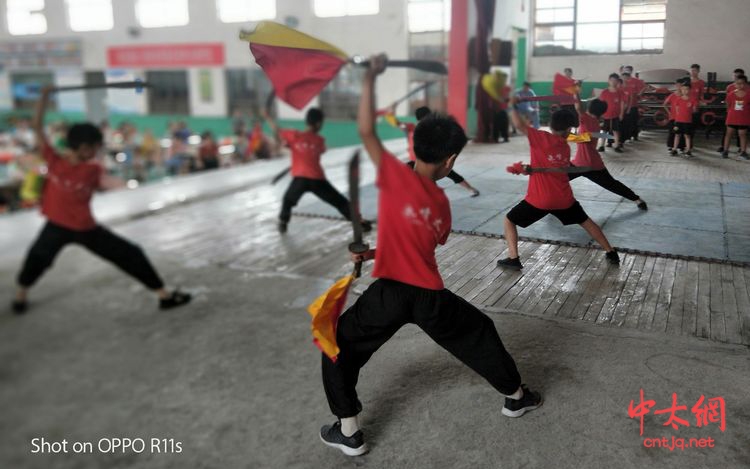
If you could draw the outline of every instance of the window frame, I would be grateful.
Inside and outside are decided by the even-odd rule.
[[[573,20],[561,22],[539,23],[536,19],[538,9],[535,1],[534,8],[531,13],[533,21],[533,42],[532,55],[543,57],[586,55],[626,55],[649,54],[663,54],[664,50],[663,42],[666,37],[666,11],[668,0],[664,0],[664,9],[665,7],[664,19],[658,20],[622,20],[624,0],[619,0],[619,10],[617,22],[618,27],[617,46],[617,51],[611,52],[597,52],[578,49],[578,25],[605,24],[614,23],[614,21],[586,22],[579,23],[577,20],[579,0],[573,0]],[[662,47],[657,52],[656,49],[623,50],[622,44],[623,40],[622,33],[623,25],[632,24],[648,24],[664,24],[664,34],[662,37]],[[539,27],[573,27],[572,44],[572,48],[567,50],[567,53],[561,53],[539,54],[536,52],[537,48],[536,32]],[[625,38],[628,39],[658,39],[654,37],[640,37],[638,38]],[[554,8],[542,8],[545,10]]]

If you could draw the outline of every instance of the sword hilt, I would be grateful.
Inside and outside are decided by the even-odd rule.
[[[362,254],[366,253],[369,249],[369,244],[360,242],[354,242],[349,244],[349,249],[350,253],[355,254]],[[358,279],[361,275],[362,261],[356,261],[354,267],[353,276]]]

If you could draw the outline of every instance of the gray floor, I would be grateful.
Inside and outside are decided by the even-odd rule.
[[[709,182],[619,177],[621,181],[649,203],[648,212],[639,211],[633,203],[614,194],[583,178],[572,181],[574,194],[591,218],[602,227],[611,244],[619,248],[673,255],[750,263],[750,184]],[[449,181],[442,183],[451,200],[454,230],[481,234],[502,235],[504,214],[524,197],[528,178],[509,175],[503,167],[477,167],[465,162],[457,170],[483,193],[479,198],[470,198],[468,192]],[[519,230],[519,236],[546,241],[562,241],[590,247],[596,243],[578,226],[563,227],[555,217],[549,216],[527,228]],[[298,207],[299,212],[334,216],[336,212],[319,200],[310,198]],[[362,189],[362,210],[365,215],[377,217],[376,189],[368,186]]]

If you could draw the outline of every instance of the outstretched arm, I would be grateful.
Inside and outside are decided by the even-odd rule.
[[[52,91],[52,87],[44,87],[41,91],[41,95],[37,103],[33,122],[32,124],[35,135],[36,141],[40,148],[47,146],[49,146],[44,129],[44,118],[50,95]]]
[[[261,110],[261,116],[270,127],[275,137],[276,141],[280,141],[280,133],[281,129],[279,127],[277,123],[270,115],[266,107]]]
[[[512,123],[517,132],[526,135],[528,130],[528,124],[524,118],[520,115],[516,109],[516,105],[519,99],[515,96],[510,100],[510,115]]]
[[[370,58],[370,65],[363,80],[362,93],[360,99],[357,119],[359,134],[365,148],[370,158],[376,167],[379,167],[382,155],[385,150],[375,130],[375,93],[374,89],[376,81],[377,75],[383,73],[387,65],[387,58],[384,53]]]

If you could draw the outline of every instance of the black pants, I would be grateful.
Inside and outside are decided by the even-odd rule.
[[[484,378],[503,395],[510,395],[516,392],[521,382],[519,373],[511,356],[505,349],[492,320],[468,302],[446,289],[439,291],[423,289],[392,280],[378,279],[364,293],[339,319],[337,329],[337,343],[341,351],[335,363],[326,356],[322,354],[322,370],[323,384],[330,408],[333,414],[340,418],[353,417],[363,409],[355,389],[358,381],[359,371],[367,362],[371,356],[405,324],[414,323],[427,333],[429,337]]]
[[[350,219],[350,212],[349,201],[333,187],[329,181],[324,179],[322,180],[294,177],[291,182],[283,197],[282,207],[281,212],[279,217],[281,221],[286,223],[290,220],[292,208],[296,206],[302,196],[307,192],[312,192],[322,200],[335,207],[344,218]]]
[[[609,173],[607,169],[602,169],[600,170],[595,170],[582,173],[568,173],[569,181],[581,176],[582,176],[613,193],[632,201],[638,200],[639,196]]]
[[[452,180],[455,184],[459,184],[465,180],[461,175],[457,173],[453,170],[451,170],[446,177],[447,177]],[[413,169],[415,165],[415,161],[410,161],[405,163]]]
[[[674,130],[675,122],[674,120],[670,120],[668,124],[668,129],[667,148],[673,148],[675,134]],[[685,140],[684,135],[680,135],[678,145],[678,149],[685,149]]]
[[[632,138],[637,138],[639,131],[638,125],[639,113],[638,108],[632,107],[625,115],[623,121],[621,125],[621,141],[624,142]]]
[[[493,142],[497,142],[500,136],[504,141],[508,141],[509,137],[509,119],[506,110],[500,110],[495,112],[493,118],[493,127],[492,138]]]
[[[151,290],[156,290],[162,288],[164,284],[140,247],[116,235],[102,226],[86,231],[75,231],[47,222],[29,251],[17,280],[19,285],[30,288],[52,264],[58,253],[68,244],[72,243],[79,244],[100,257],[112,263],[125,272],[138,280]]]

